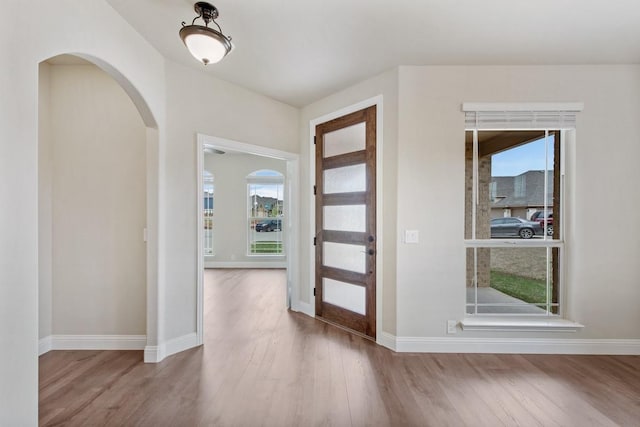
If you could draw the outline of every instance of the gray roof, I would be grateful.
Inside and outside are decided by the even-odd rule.
[[[501,208],[502,207],[540,207],[544,206],[544,170],[530,170],[519,175],[510,177],[491,177],[492,188],[495,184],[495,193],[491,193],[492,199],[491,207]],[[547,171],[548,176],[547,183],[547,206],[553,206],[553,171]]]

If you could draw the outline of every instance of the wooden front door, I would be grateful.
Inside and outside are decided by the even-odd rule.
[[[377,247],[376,228],[376,105],[321,124],[316,126],[316,179],[315,198],[316,202],[315,269],[315,293],[316,317],[374,339],[376,338],[376,251]]]

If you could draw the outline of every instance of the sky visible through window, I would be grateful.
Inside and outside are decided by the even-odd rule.
[[[496,177],[503,176],[517,176],[530,170],[538,170],[553,169],[553,146],[554,136],[550,135],[548,139],[548,167],[545,163],[545,139],[543,138],[515,148],[510,149],[492,156],[492,176]]]
[[[282,184],[275,184],[271,183],[265,184],[253,183],[251,187],[251,192],[250,196],[256,195],[258,196],[275,198],[279,200],[283,200],[283,195]],[[284,177],[281,173],[271,170],[259,170],[250,174],[249,177]]]
[[[282,184],[252,184],[251,191],[251,196],[255,195],[263,197],[275,198],[282,201],[283,197]]]

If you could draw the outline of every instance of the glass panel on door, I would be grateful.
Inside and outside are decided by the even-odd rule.
[[[323,217],[324,221],[323,228],[326,230],[364,232],[366,231],[366,205],[342,205],[330,206],[324,206],[324,212]]]
[[[357,124],[343,128],[330,132],[324,134],[324,151],[323,155],[325,158],[356,151],[360,151],[365,149],[366,135],[366,126],[365,121]]]
[[[330,242],[323,242],[323,265],[326,266],[359,273],[365,273],[366,269],[366,250],[365,246]]]
[[[365,163],[348,166],[324,170],[324,194],[330,194],[352,192],[361,192],[366,191],[366,164]]]
[[[323,301],[346,309],[363,315],[366,315],[366,292],[364,287],[344,282],[326,278],[322,278],[323,286]]]

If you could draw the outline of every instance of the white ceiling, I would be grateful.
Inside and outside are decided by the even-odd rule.
[[[167,58],[295,106],[303,106],[357,82],[400,65],[479,65],[640,63],[640,0],[283,0],[210,0],[220,11],[218,22],[225,33],[233,38],[235,50],[220,63],[204,67],[191,57],[177,35],[182,21],[190,23],[195,16],[192,0],[107,0],[118,12]]]

